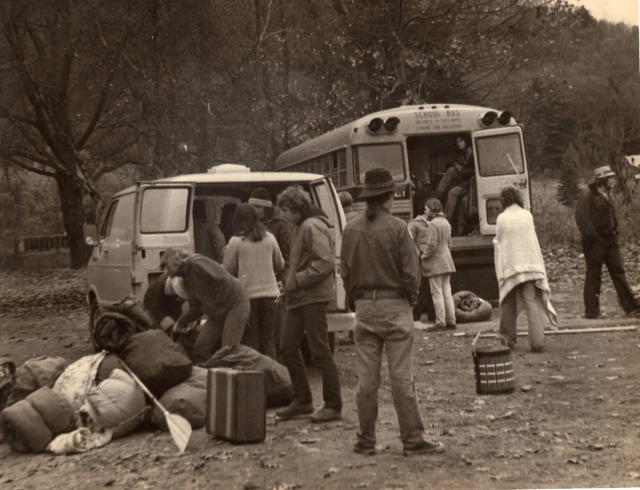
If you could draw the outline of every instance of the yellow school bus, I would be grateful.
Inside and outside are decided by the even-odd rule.
[[[495,234],[497,216],[502,210],[499,198],[500,190],[508,184],[520,189],[526,209],[530,209],[530,184],[522,130],[510,112],[476,106],[445,104],[402,106],[401,107],[374,113],[356,120],[286,151],[277,158],[275,165],[278,171],[315,173],[330,177],[337,191],[349,192],[354,200],[353,211],[363,211],[367,205],[357,198],[362,189],[365,171],[382,166],[390,170],[396,182],[404,185],[404,190],[396,195],[392,210],[393,214],[408,221],[424,210],[424,201],[431,196],[440,197],[452,226],[452,254],[458,272],[452,276],[452,291],[469,290],[488,300],[498,300],[498,288],[494,268],[492,239]]]

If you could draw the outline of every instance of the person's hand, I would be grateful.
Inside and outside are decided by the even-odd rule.
[[[160,322],[160,326],[162,330],[166,332],[173,328],[175,324],[174,319],[168,316],[167,316]]]

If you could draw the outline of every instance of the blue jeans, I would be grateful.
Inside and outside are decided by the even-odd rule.
[[[374,446],[376,442],[376,424],[378,413],[378,390],[380,385],[382,352],[384,348],[387,354],[393,401],[399,422],[401,437],[404,446],[414,446],[424,440],[424,429],[421,416],[412,371],[412,354],[414,330],[411,307],[405,299],[382,299],[376,300],[362,299],[356,301],[356,321],[354,331],[356,353],[358,382],[356,394],[356,402],[360,426],[358,437],[361,443],[366,446]]]
[[[250,313],[249,322],[244,332],[242,344],[248,346],[276,360],[276,353],[275,344],[276,308],[275,297],[250,298]]]
[[[314,303],[287,310],[281,336],[280,354],[291,376],[294,395],[294,399],[301,404],[312,404],[312,396],[306,370],[300,348],[300,343],[304,334],[306,334],[311,357],[314,364],[320,372],[323,385],[323,396],[325,407],[342,411],[342,402],[338,370],[330,350],[328,342],[328,329],[326,311],[329,302]]]

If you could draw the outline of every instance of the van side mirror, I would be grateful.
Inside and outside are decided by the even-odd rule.
[[[85,223],[83,226],[84,240],[85,244],[89,246],[95,247],[99,244],[99,240],[98,229],[96,225],[92,224]]]

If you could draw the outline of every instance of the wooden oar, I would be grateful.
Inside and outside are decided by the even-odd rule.
[[[122,364],[133,379],[141,388],[147,396],[151,398],[156,405],[163,413],[173,440],[178,447],[180,452],[184,452],[188,444],[192,431],[192,429],[188,421],[181,416],[169,413],[124,362],[121,360]]]

